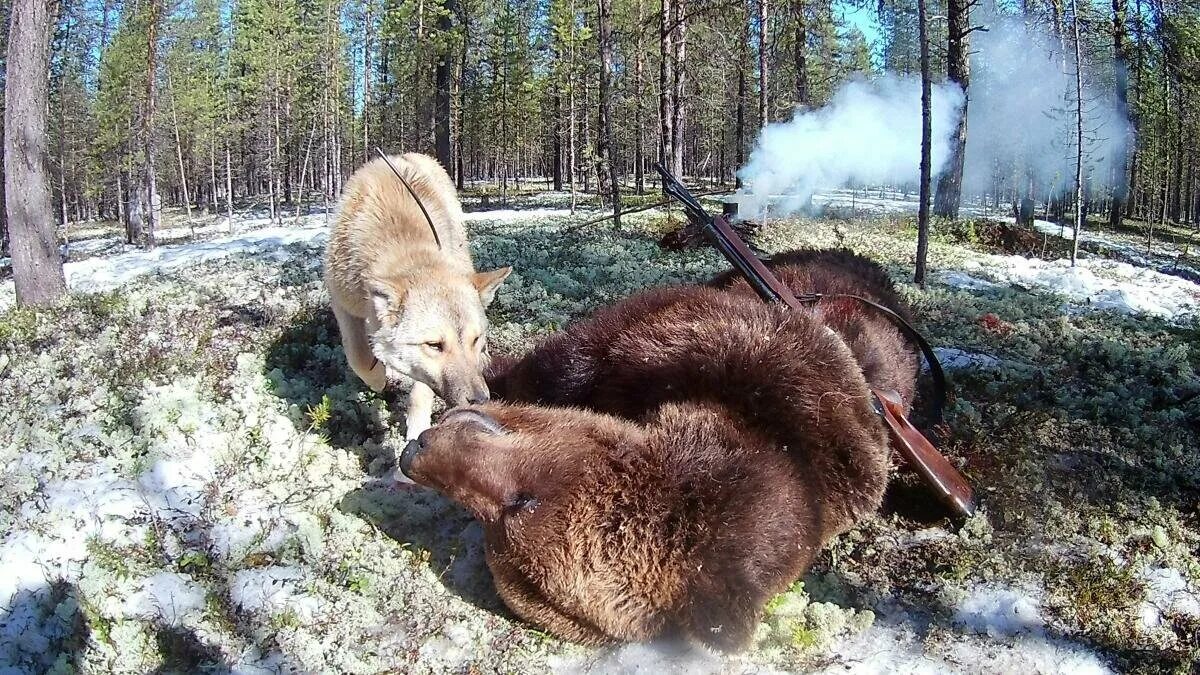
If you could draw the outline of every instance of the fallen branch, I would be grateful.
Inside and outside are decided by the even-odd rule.
[[[616,214],[610,213],[603,216],[597,217],[563,229],[562,233],[572,233],[587,226],[613,219]],[[620,215],[626,215],[640,212],[672,204],[672,200],[668,199],[648,205],[621,211]],[[695,193],[696,198],[697,197],[728,193],[727,189],[715,190],[705,192]]]

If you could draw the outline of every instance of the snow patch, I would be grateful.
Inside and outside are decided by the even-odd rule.
[[[1178,277],[1112,260],[1098,259],[1079,260],[1074,268],[1065,260],[1047,261],[1016,256],[985,255],[962,264],[963,269],[940,273],[941,280],[948,285],[975,290],[1003,286],[1057,294],[1063,296],[1074,305],[1129,314],[1146,314],[1179,322],[1189,321],[1198,316],[1197,309],[1200,304],[1200,285]]]
[[[234,605],[247,612],[274,614],[290,609],[303,619],[311,619],[319,608],[319,600],[296,588],[305,580],[304,573],[296,566],[271,566],[238,571],[229,585],[230,597]]]
[[[322,245],[327,238],[328,230],[321,215],[301,218],[298,225],[267,227],[199,242],[161,246],[151,250],[137,250],[106,257],[96,257],[64,264],[64,272],[68,287],[71,291],[93,293],[111,290],[143,275],[172,271],[238,254],[259,254],[276,251],[292,244]],[[11,305],[14,291],[13,283],[10,279],[0,289],[0,310]]]
[[[829,665],[815,672],[831,675],[838,673],[904,674],[939,675],[949,672],[963,672],[964,664],[969,664],[969,672],[1020,673],[1104,674],[1113,672],[1096,653],[1084,646],[1064,639],[1052,639],[1037,633],[1023,632],[1004,638],[975,634],[954,634],[941,631],[931,632],[928,618],[892,605],[877,609],[877,618],[869,628],[835,644],[828,655]]]
[[[572,215],[570,209],[533,208],[535,209],[502,209],[468,212],[464,214],[464,221],[484,221],[511,222],[529,219],[559,217]]]
[[[992,585],[982,585],[973,589],[966,598],[957,605],[954,612],[954,620],[974,631],[994,637],[1006,637],[1023,633],[1042,634],[1046,624],[1040,613],[1040,603],[1031,591]]]
[[[161,620],[173,626],[182,622],[184,618],[200,611],[205,606],[206,590],[189,576],[168,572],[161,572],[144,580],[139,590],[125,599],[122,609],[125,616],[151,620]]]
[[[553,657],[549,660],[552,672],[568,675],[600,674],[627,675],[668,673],[682,675],[709,675],[717,673],[736,672],[729,669],[732,664],[699,647],[665,640],[646,643],[631,643],[612,648],[584,660]],[[753,672],[768,672],[756,668]]]
[[[1146,599],[1139,608],[1139,618],[1142,628],[1148,630],[1158,627],[1167,615],[1175,614],[1196,618],[1200,617],[1200,591],[1175,568],[1145,569],[1141,575],[1146,585]]]
[[[1001,360],[993,356],[984,353],[967,351],[955,348],[941,347],[935,347],[933,351],[945,370],[976,369],[986,369],[993,368],[1001,364]],[[928,369],[928,364],[923,361],[923,368]]]

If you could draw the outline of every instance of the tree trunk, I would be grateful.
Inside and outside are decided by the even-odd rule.
[[[665,167],[672,167],[673,153],[672,149],[674,136],[673,132],[674,112],[673,89],[674,73],[673,60],[675,53],[673,45],[674,33],[674,13],[672,0],[662,0],[660,19],[660,32],[659,115],[660,127],[659,162]]]
[[[769,75],[767,62],[766,41],[767,0],[756,0],[756,20],[758,36],[758,71],[759,87],[758,106],[759,128],[765,128],[769,123]]]
[[[1182,199],[1184,190],[1183,181],[1183,170],[1185,151],[1185,146],[1183,142],[1185,134],[1184,123],[1184,97],[1185,86],[1183,82],[1179,82],[1175,88],[1176,99],[1175,112],[1176,129],[1174,135],[1175,148],[1173,189],[1171,193],[1171,201],[1169,218],[1171,222],[1178,224],[1182,221],[1181,215]]]
[[[922,82],[921,106],[922,110],[922,127],[918,221],[918,240],[914,280],[921,288],[925,288],[929,230],[929,206],[931,174],[931,93],[926,0],[917,0],[921,74]]]
[[[224,146],[225,154],[225,189],[227,220],[227,226],[232,233],[233,227],[233,183],[231,161],[231,156],[230,139],[226,133]],[[225,115],[226,129],[230,128],[230,107],[227,103],[225,111]]]
[[[636,130],[634,159],[635,189],[637,195],[644,195],[644,176],[645,158],[644,153],[645,137],[643,121],[645,117],[643,104],[644,96],[644,46],[643,42],[644,30],[644,15],[643,0],[636,0],[636,38],[634,46],[635,53],[634,74],[634,90],[636,118]]]
[[[949,80],[959,85],[964,95],[964,101],[954,134],[951,139],[950,154],[938,181],[935,199],[934,214],[948,218],[957,218],[959,213],[967,136],[967,116],[969,101],[969,60],[970,0],[948,0],[948,32],[947,75]]]
[[[613,209],[615,225],[620,226],[620,192],[613,150],[613,139],[611,126],[612,106],[611,95],[613,63],[612,12],[612,0],[598,0],[598,39],[600,63],[599,98],[599,109],[597,133],[597,150],[601,191],[607,186],[608,194]]]
[[[49,3],[44,0],[13,0],[10,11],[5,80],[5,184],[7,221],[17,305],[49,304],[67,292],[61,258],[55,234],[52,197],[48,166],[48,144],[45,113],[48,103],[49,57],[53,18]]]
[[[144,246],[148,249],[154,248],[161,206],[158,193],[156,180],[154,127],[155,123],[157,80],[157,41],[158,25],[162,11],[161,0],[149,0],[146,49],[146,91],[145,110],[142,120],[142,140],[144,151],[143,163],[144,191]]]
[[[372,107],[370,82],[371,78],[371,56],[372,0],[366,0],[364,9],[365,15],[364,21],[363,50],[363,113],[362,117],[363,145],[363,156],[362,163],[366,163],[371,156],[370,143],[370,112]]]
[[[684,174],[683,159],[685,120],[685,98],[684,94],[686,67],[686,18],[687,0],[674,0],[675,26],[672,44],[673,51],[672,92],[672,140],[671,171],[681,178]]]
[[[809,87],[807,69],[807,33],[805,0],[794,0],[793,4],[794,12],[795,32],[794,61],[796,84],[796,97],[795,104],[802,108],[806,108],[810,105],[809,94]]]
[[[1072,268],[1076,263],[1080,236],[1085,219],[1083,175],[1083,112],[1082,89],[1082,71],[1078,8],[1076,0],[1071,0],[1072,28],[1075,65],[1075,96],[1076,108],[1075,112],[1076,130],[1075,203],[1075,222],[1072,240],[1071,261]]]
[[[1128,97],[1128,70],[1131,62],[1130,47],[1127,31],[1127,0],[1112,0],[1112,8],[1115,88],[1118,100],[1118,109],[1123,113],[1129,114]],[[1116,172],[1109,214],[1109,226],[1114,229],[1120,226],[1129,192],[1132,170],[1129,154],[1122,142],[1117,150]],[[1130,119],[1134,126],[1134,138],[1136,138],[1137,121],[1135,115],[1131,114]]]
[[[183,153],[173,89],[170,78],[168,73],[167,80],[169,99],[171,110],[176,152],[184,204],[187,218],[190,224],[192,217],[191,204],[185,167]]]
[[[451,65],[453,43],[451,39],[452,19],[455,10],[456,0],[445,0],[444,6],[439,14],[438,25],[440,44],[435,75],[435,153],[438,160],[448,172],[454,173],[453,158],[451,152]]]
[[[739,189],[743,187],[743,180],[739,172],[745,163],[746,141],[746,129],[745,118],[747,98],[747,77],[750,37],[750,26],[748,12],[744,12],[742,24],[743,30],[739,53],[738,76],[738,88],[736,106],[736,114],[735,187]]]

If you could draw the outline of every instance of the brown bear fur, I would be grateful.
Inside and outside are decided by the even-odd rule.
[[[822,545],[880,507],[889,468],[888,434],[873,409],[860,362],[869,362],[880,379],[910,393],[916,373],[916,356],[895,330],[851,304],[821,303],[810,313],[764,303],[719,277],[712,286],[652,289],[601,311],[545,341],[522,361],[503,363],[491,389],[509,402],[453,410],[404,452],[400,468],[415,481],[440,490],[468,508],[484,525],[487,561],[502,600],[520,617],[562,637],[584,643],[645,640],[671,631],[722,649],[742,649],[751,638],[765,602],[803,574]],[[827,289],[869,296],[901,309],[889,284],[845,283],[821,266],[776,262],[781,276],[799,292]],[[855,274],[851,260],[842,274]]]

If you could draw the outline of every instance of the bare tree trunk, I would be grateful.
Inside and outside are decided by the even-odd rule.
[[[366,0],[364,9],[365,13],[363,45],[363,114],[362,118],[363,134],[363,158],[362,163],[366,163],[370,156],[370,136],[369,129],[370,111],[372,106],[370,82],[371,78],[371,56],[372,0]]]
[[[185,209],[187,218],[190,224],[192,217],[191,204],[185,167],[183,153],[173,89],[169,73],[167,77],[168,94],[171,110],[176,152]]]
[[[147,54],[145,112],[142,119],[142,139],[144,150],[143,164],[144,186],[144,246],[148,249],[154,249],[156,233],[158,229],[160,204],[156,180],[154,127],[155,123],[157,80],[157,40],[158,26],[162,11],[161,0],[149,0],[149,15],[147,25],[146,56]]]
[[[1112,0],[1112,9],[1115,87],[1120,111],[1127,114],[1131,112],[1128,106],[1128,71],[1131,62],[1127,23],[1127,0]],[[1124,143],[1119,145],[1114,186],[1109,214],[1109,227],[1118,228],[1122,221],[1131,183],[1132,165],[1129,154]],[[1134,113],[1129,116],[1135,128],[1134,136],[1136,139],[1137,117]]]
[[[746,139],[746,129],[745,118],[747,98],[747,75],[749,55],[750,33],[750,25],[747,11],[742,15],[742,40],[739,51],[738,78],[738,88],[736,106],[736,117],[735,188],[743,188],[743,179],[737,173],[745,165]]]
[[[675,34],[672,41],[673,54],[672,137],[671,171],[677,176],[684,176],[683,156],[686,113],[685,99],[686,49],[686,20],[687,0],[674,0],[675,22]]]
[[[934,214],[949,218],[957,218],[961,201],[962,184],[967,136],[970,67],[969,54],[970,7],[972,0],[948,0],[948,32],[947,75],[949,80],[959,85],[963,91],[964,101],[954,134],[951,139],[950,155],[938,181],[935,199]]]
[[[1185,152],[1184,139],[1185,135],[1184,122],[1184,102],[1183,98],[1185,87],[1184,82],[1179,82],[1175,88],[1175,113],[1176,129],[1174,135],[1175,148],[1173,189],[1171,193],[1170,220],[1178,225],[1181,221],[1182,196],[1184,191],[1183,170]]]
[[[1076,144],[1075,189],[1075,223],[1072,239],[1071,266],[1075,266],[1077,258],[1079,241],[1085,217],[1083,175],[1083,118],[1082,95],[1082,71],[1078,8],[1076,0],[1071,0],[1072,26],[1075,67],[1075,88],[1076,108],[1075,112],[1076,130],[1075,140]]]
[[[611,126],[612,108],[611,93],[613,64],[612,11],[612,0],[598,0],[598,23],[599,32],[598,41],[600,61],[599,101],[599,109],[597,135],[597,151],[600,168],[599,175],[601,192],[607,187],[613,210],[615,225],[620,226],[621,205],[620,200],[620,192],[613,150],[614,146]]]
[[[66,292],[62,263],[55,235],[51,187],[48,171],[48,145],[45,114],[48,102],[49,51],[54,21],[49,3],[44,0],[12,0],[8,39],[5,80],[5,150],[4,154],[7,220],[17,305],[32,305],[53,303]]]
[[[570,211],[573,215],[577,209],[576,142],[576,114],[575,51],[575,40],[571,39],[568,49],[569,94],[568,117],[568,158],[569,184],[571,196],[570,205]],[[571,9],[572,33],[575,29],[575,6],[572,0]]]
[[[807,32],[805,0],[793,0],[795,30],[794,65],[796,72],[796,105],[806,109],[809,105],[809,86],[807,70]]]
[[[758,108],[759,124],[760,128],[765,128],[769,123],[769,78],[766,49],[767,17],[767,0],[756,0],[756,20],[758,36],[758,67],[759,85]]]
[[[660,58],[659,89],[660,127],[659,160],[661,164],[674,170],[672,165],[674,136],[673,129],[675,107],[673,93],[674,71],[673,60],[675,53],[673,44],[674,38],[674,13],[672,0],[662,0],[660,19]]]
[[[645,119],[643,103],[644,95],[644,45],[643,41],[644,31],[644,15],[643,0],[636,0],[636,28],[634,76],[634,93],[636,109],[636,129],[634,166],[636,195],[644,195],[644,175],[645,159],[644,152],[645,138],[644,127],[641,122]]]
[[[219,194],[216,170],[216,156],[217,152],[216,143],[216,130],[212,129],[210,140],[210,198],[208,201],[208,213],[216,214],[218,207],[218,202]]]
[[[225,151],[225,189],[227,221],[228,228],[232,233],[233,227],[233,185],[230,140],[228,132],[225,137],[224,149]],[[225,112],[225,119],[227,131],[230,127],[230,106],[227,104]]]
[[[304,192],[306,175],[309,163],[313,143],[316,133],[316,120],[314,117],[307,145],[299,176],[299,190],[298,197],[296,201],[295,218],[298,220],[301,214],[304,202]]]
[[[922,86],[921,106],[922,110],[922,129],[920,171],[920,184],[918,218],[918,241],[914,282],[924,289],[926,281],[929,228],[929,211],[931,172],[931,94],[928,33],[926,0],[917,0]]]
[[[451,150],[451,81],[451,52],[453,45],[450,36],[452,28],[451,19],[455,11],[456,0],[444,0],[445,4],[438,17],[438,30],[441,41],[435,75],[435,145],[437,158],[448,172],[454,173]]]

